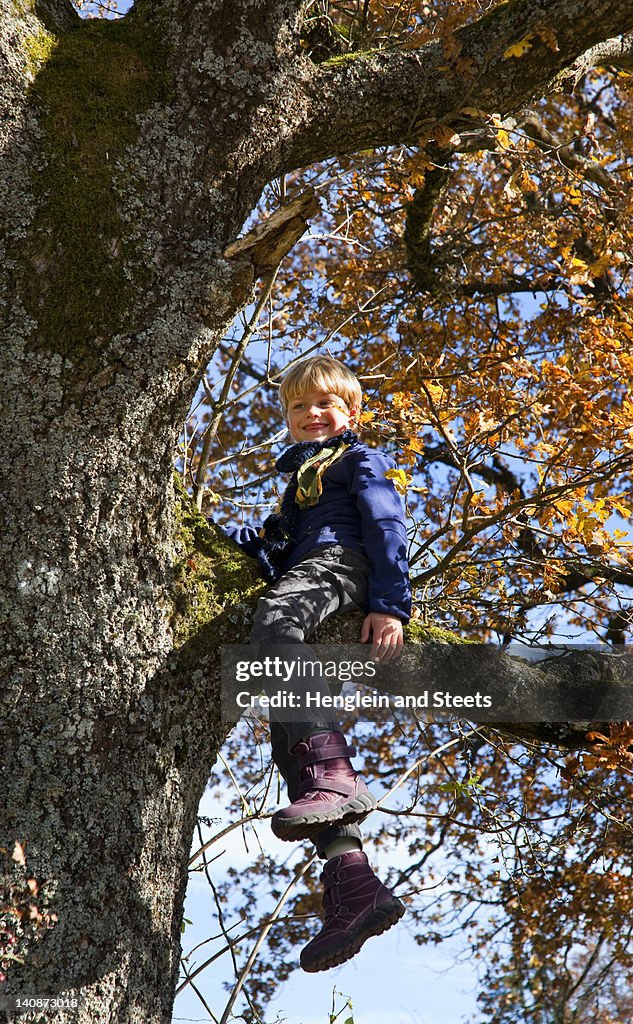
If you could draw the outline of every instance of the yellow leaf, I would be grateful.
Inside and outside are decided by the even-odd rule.
[[[513,173],[504,187],[503,191],[506,196],[512,197],[516,197],[528,192],[539,192],[539,187],[525,170],[521,168]]]
[[[402,495],[404,495],[413,478],[411,475],[400,469],[386,471],[385,477],[393,481],[395,489]]]
[[[554,507],[557,513],[563,518],[568,516],[572,510],[574,506],[574,500],[569,500],[562,499],[554,503]]]
[[[430,400],[433,404],[441,404],[445,397],[445,390],[442,385],[431,382],[428,382],[426,387]]]
[[[617,499],[610,499],[610,503],[611,507],[619,513],[623,517],[627,518],[631,517],[632,513],[631,509],[626,506],[620,501]]]
[[[521,40],[507,48],[503,55],[504,60],[511,58],[520,58],[531,48],[532,44],[530,40],[533,38],[533,33],[531,33]]]
[[[496,132],[496,137],[498,142],[502,149],[506,149],[506,150],[510,148],[510,141],[508,133],[505,130],[501,129]]]
[[[538,185],[525,170],[522,170],[520,175],[519,184],[523,193],[532,192],[539,192],[539,187]]]
[[[599,277],[608,269],[612,262],[610,253],[605,253],[589,266],[589,271],[592,277]]]

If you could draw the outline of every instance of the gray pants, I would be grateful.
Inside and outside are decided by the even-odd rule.
[[[292,658],[313,660],[313,654],[304,640],[326,619],[339,612],[365,610],[367,597],[368,561],[361,553],[336,545],[313,548],[300,563],[288,571],[258,602],[250,642],[273,657],[283,646],[292,651]],[[316,730],[341,731],[338,719],[331,709],[321,708],[301,713],[300,720],[290,721],[284,712],[282,719],[272,708],[270,721],[272,756],[286,782],[290,801],[296,800],[299,784],[297,761],[291,749],[302,739]],[[348,837],[360,839],[360,831],[356,825],[331,826],[315,838],[314,842],[320,857],[327,845],[337,838]],[[310,678],[310,692],[330,693],[325,683]],[[300,679],[295,689],[301,694]]]

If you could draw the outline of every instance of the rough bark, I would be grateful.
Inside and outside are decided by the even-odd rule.
[[[58,917],[50,929],[23,920],[20,953],[5,990],[45,995],[82,991],[80,1008],[46,1013],[46,1023],[159,1024],[171,1019],[188,851],[199,797],[226,729],[218,719],[216,651],[224,636],[242,636],[257,585],[250,571],[180,507],[171,474],[176,436],[204,366],[235,315],[251,298],[254,271],[249,258],[224,258],[268,181],[280,172],[340,150],[410,139],[426,117],[411,116],[412,107],[449,121],[465,100],[504,111],[547,86],[590,45],[633,26],[630,4],[508,3],[498,10],[511,41],[538,17],[560,19],[559,54],[536,53],[519,70],[487,58],[502,45],[493,16],[464,35],[464,50],[480,61],[476,87],[438,70],[438,52],[386,53],[316,68],[300,50],[297,32],[305,2],[140,0],[133,13],[118,24],[80,23],[65,0],[2,0],[0,7],[0,198],[3,228],[0,243],[3,525],[0,532],[1,720],[3,810],[0,848],[23,844],[29,876],[39,881],[39,912]]]

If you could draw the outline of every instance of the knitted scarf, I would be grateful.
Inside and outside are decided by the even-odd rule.
[[[258,554],[258,559],[261,573],[268,582],[275,583],[282,574],[284,565],[297,537],[301,509],[312,507],[317,504],[322,490],[321,479],[324,472],[347,448],[358,443],[358,436],[348,428],[341,434],[321,442],[308,441],[295,443],[284,451],[276,462],[276,469],[281,472],[292,472],[292,476],[283,494],[279,511],[267,517],[260,532],[264,542]]]

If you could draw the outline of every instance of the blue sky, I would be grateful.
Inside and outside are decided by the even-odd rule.
[[[299,1024],[329,1024],[334,989],[343,994],[335,996],[335,1010],[344,1009],[347,997],[351,1000],[355,1024],[456,1024],[474,1014],[476,1007],[476,977],[474,965],[455,960],[464,953],[457,940],[436,948],[418,946],[408,932],[406,918],[384,935],[371,939],[354,959],[338,968],[313,976],[296,969],[269,1007],[265,1017],[266,1024],[284,1020]],[[186,952],[217,931],[217,916],[212,895],[203,874],[191,875],[184,915],[192,922],[186,929],[182,944]],[[223,983],[232,979],[230,959],[225,955],[197,978],[195,983],[212,1009],[220,1017],[227,998]],[[225,851],[214,866],[214,880],[219,881],[226,866],[246,867],[249,857],[238,829],[219,844],[213,855]],[[175,1000],[173,1024],[211,1020],[200,1000],[189,987]],[[267,820],[257,824],[258,837],[265,851],[281,861],[288,857],[288,846],[274,839]],[[206,793],[199,814],[216,819],[225,814],[215,795]],[[207,944],[197,955],[196,963],[201,963],[224,943]],[[338,1019],[343,1024],[350,1013],[347,1009]],[[219,831],[224,825],[214,824],[213,833]],[[315,933],[320,925],[315,921]]]

